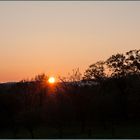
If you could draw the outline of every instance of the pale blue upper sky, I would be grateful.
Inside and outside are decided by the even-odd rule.
[[[20,80],[24,78],[30,78],[35,75],[43,72],[47,74],[56,76],[59,75],[64,76],[74,68],[79,67],[82,73],[91,64],[99,60],[106,60],[109,56],[118,52],[123,53],[132,49],[140,49],[140,1],[102,1],[79,1],[75,2],[71,1],[52,1],[54,2],[46,1],[0,1],[0,75],[0,81],[13,81]]]

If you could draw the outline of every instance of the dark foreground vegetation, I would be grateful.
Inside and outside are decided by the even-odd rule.
[[[71,82],[63,80],[59,83],[52,85],[46,84],[47,77],[44,75],[39,75],[31,81],[23,81],[13,84],[0,84],[0,138],[140,138],[140,50],[133,50],[126,53],[125,55],[121,54],[114,55],[112,56],[104,62],[100,61],[90,66],[86,71],[84,77],[80,80],[80,74],[77,70],[71,77]]]

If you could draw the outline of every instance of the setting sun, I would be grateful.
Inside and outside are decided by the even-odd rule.
[[[52,84],[56,82],[54,81],[56,81],[54,77],[50,77],[48,80],[48,82]]]

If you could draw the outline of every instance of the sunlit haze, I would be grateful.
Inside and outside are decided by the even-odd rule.
[[[56,81],[54,77],[49,77],[48,81],[50,84],[54,84]]]
[[[99,60],[105,60],[113,54],[119,53],[123,53],[132,49],[140,49],[140,1],[75,1],[25,1],[0,1],[0,76],[0,82],[17,81],[28,78],[31,78],[40,73],[44,73],[48,75],[61,76],[65,76],[75,68],[79,68],[82,74],[89,65]]]

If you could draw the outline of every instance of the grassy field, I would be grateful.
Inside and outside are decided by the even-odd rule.
[[[69,126],[64,127],[61,129],[60,129],[53,127],[44,127],[46,126],[38,127],[34,128],[33,132],[34,134],[34,138],[71,138],[71,139],[78,138],[115,138],[140,138],[140,125],[138,124],[128,124],[124,123],[120,125],[117,125],[113,126],[113,134],[112,132],[112,128],[110,127],[103,128],[102,126],[98,126],[95,128],[91,127],[93,128],[86,127],[84,132],[81,132],[81,128],[77,126],[73,126],[67,127]],[[28,130],[24,128],[20,128],[19,130],[18,128],[18,134],[17,132],[16,138],[32,138]],[[12,130],[8,129],[10,130],[1,130],[0,133],[0,138],[14,138],[14,136]]]

